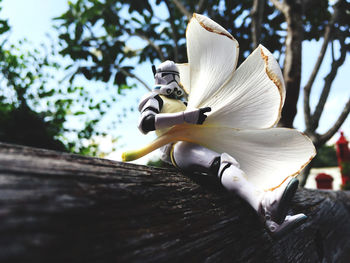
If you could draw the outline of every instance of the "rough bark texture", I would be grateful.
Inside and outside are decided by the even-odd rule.
[[[255,213],[245,202],[236,196],[227,194],[218,184],[216,179],[201,175],[183,175],[172,169],[159,169],[26,147],[4,144],[0,145],[0,262],[194,262],[202,261],[211,262],[350,262],[350,192],[299,190],[293,201],[292,209],[294,213],[303,212],[310,217],[306,223],[279,240],[271,238]]]

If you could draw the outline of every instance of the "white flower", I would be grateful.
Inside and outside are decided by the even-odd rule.
[[[196,143],[220,153],[226,152],[235,158],[240,164],[241,169],[246,173],[249,181],[263,189],[269,189],[277,187],[289,176],[296,176],[311,160],[315,155],[315,149],[310,139],[303,134],[293,129],[281,128],[274,128],[280,117],[285,97],[285,87],[280,67],[271,53],[261,45],[236,69],[239,48],[238,43],[224,28],[205,16],[194,14],[186,29],[187,52],[189,63],[185,64],[178,64],[181,82],[188,93],[188,108],[212,107],[212,109],[203,125],[194,125],[184,124],[175,126],[148,146],[138,151],[128,152],[123,155],[123,159],[128,161],[142,156],[165,144],[176,141],[186,141]]]

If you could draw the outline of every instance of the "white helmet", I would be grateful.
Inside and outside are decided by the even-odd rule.
[[[184,93],[183,89],[179,86],[180,78],[179,71],[177,67],[173,61],[167,60],[159,65],[157,69],[156,70],[154,66],[152,67],[155,79],[155,82],[154,91],[159,94],[170,96],[179,97],[183,97]]]

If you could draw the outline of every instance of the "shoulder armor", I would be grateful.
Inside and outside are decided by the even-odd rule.
[[[140,102],[138,108],[139,112],[141,112],[141,113],[147,109],[150,108],[154,109],[159,112],[161,109],[163,105],[163,101],[157,93],[152,92],[147,94],[140,100]]]
[[[150,92],[150,93],[145,94],[141,99],[139,103],[138,109],[140,113],[142,109],[147,102],[149,100],[154,98],[154,97],[158,95],[158,94],[154,92]]]

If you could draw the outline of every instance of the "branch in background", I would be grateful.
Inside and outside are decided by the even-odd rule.
[[[318,127],[319,121],[329,94],[332,83],[335,77],[340,66],[344,63],[346,55],[346,49],[344,40],[340,40],[341,46],[341,54],[338,60],[334,60],[334,56],[332,57],[333,61],[330,72],[325,79],[325,84],[323,89],[318,103],[314,115],[310,119],[311,124],[310,128],[307,128],[306,133],[312,140],[315,145],[316,149],[317,149],[323,146],[339,129],[346,119],[349,114],[350,110],[350,97],[342,112],[334,124],[327,132],[322,135],[317,134],[315,131]],[[311,168],[310,163],[309,166],[301,175],[302,180],[301,182],[301,186],[304,186],[308,178],[309,172]]]
[[[177,7],[188,19],[189,21],[192,17],[192,13],[190,13],[182,3],[178,0],[172,0],[173,2]]]
[[[336,60],[335,59],[334,45],[334,41],[332,41],[331,44],[331,51],[332,61]]]
[[[311,118],[311,131],[315,131],[317,129],[321,115],[324,109],[324,106],[327,100],[333,82],[337,74],[339,68],[341,67],[345,60],[347,52],[347,50],[345,46],[345,40],[341,39],[340,38],[341,52],[340,57],[336,60],[333,61],[331,66],[331,70],[325,79],[325,83],[319,100],[314,113]]]
[[[178,59],[178,38],[176,32],[177,32],[176,29],[174,22],[174,17],[171,10],[169,0],[167,0],[165,1],[168,11],[169,15],[169,19],[171,27],[171,33],[174,43],[174,60],[175,62],[179,62]]]
[[[285,1],[271,0],[275,7],[283,13],[287,26],[287,33],[285,41],[285,56],[283,68],[283,76],[285,81],[286,91],[286,96],[285,105],[282,110],[282,115],[278,125],[285,127],[293,127],[293,122],[297,112],[297,104],[299,96],[301,75],[301,62],[303,34],[304,29],[302,22],[302,6],[301,1]]]
[[[350,97],[344,108],[342,112],[335,123],[334,124],[327,132],[320,136],[320,143],[323,144],[327,142],[339,129],[346,119],[350,112]]]
[[[310,162],[305,168],[304,166],[304,168],[298,176],[298,177],[300,181],[299,186],[301,187],[305,187],[306,183],[310,173],[312,166]]]
[[[204,2],[205,2],[204,0],[200,0],[195,9],[197,11],[195,12],[201,14],[204,10],[205,7]]]
[[[311,120],[310,99],[310,95],[312,86],[319,70],[323,60],[332,33],[334,28],[334,24],[337,19],[338,19],[339,15],[339,8],[340,4],[338,4],[342,1],[338,1],[334,6],[334,11],[332,15],[331,19],[327,26],[326,25],[324,36],[324,40],[321,49],[314,67],[312,72],[307,83],[304,88],[304,115],[306,127],[306,129],[313,129],[310,127],[314,126]]]
[[[158,55],[160,60],[162,61],[166,60],[165,59],[163,52],[162,52],[160,47],[153,41],[148,37],[147,36],[137,32],[136,31],[135,29],[125,28],[126,33],[130,35],[131,36],[136,36],[144,40],[156,51]],[[121,19],[121,22],[122,20],[125,25],[127,22],[126,20]],[[158,20],[163,21],[165,21],[159,18],[158,18],[157,18]]]
[[[254,0],[253,5],[251,12],[251,20],[252,18],[251,26],[252,36],[253,46],[253,50],[259,45],[261,32],[261,28],[263,15],[265,0]]]
[[[165,57],[164,57],[163,53],[158,45],[156,44],[150,39],[146,36],[136,32],[132,33],[130,31],[130,35],[134,35],[139,37],[144,40],[148,42],[149,45],[153,47],[159,56],[159,58],[161,61],[165,61]]]
[[[285,13],[286,11],[287,5],[278,0],[270,0],[273,4],[280,12]]]
[[[140,82],[148,91],[152,91],[151,90],[149,87],[144,81],[134,74],[127,71],[120,67],[116,65],[115,66],[117,69],[118,70],[126,76],[133,78]]]

